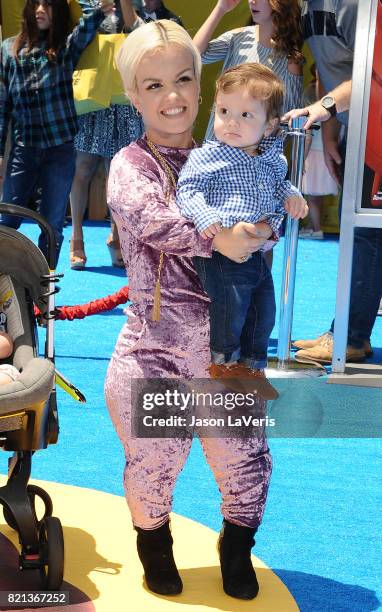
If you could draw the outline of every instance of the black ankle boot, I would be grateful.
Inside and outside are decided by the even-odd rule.
[[[163,595],[175,595],[182,592],[183,585],[174,560],[172,548],[173,541],[170,530],[169,521],[162,526],[153,530],[147,530],[135,527],[138,534],[137,539],[137,546],[138,554],[144,569],[146,583],[148,588],[154,592]]]
[[[255,598],[259,590],[256,574],[251,561],[251,549],[255,542],[254,539],[255,529],[239,526],[224,520],[222,530],[219,537],[218,546],[223,584],[224,592],[232,597],[249,600]]]

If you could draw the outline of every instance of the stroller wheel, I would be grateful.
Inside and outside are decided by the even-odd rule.
[[[29,484],[27,487],[27,493],[33,510],[35,514],[38,525],[47,517],[52,515],[53,507],[52,501],[50,497],[47,492],[37,485]],[[3,509],[4,518],[6,522],[12,529],[17,530],[17,525],[10,511],[4,506]],[[43,516],[38,517],[36,511],[35,498],[36,496],[40,498],[43,502],[45,507]]]
[[[62,586],[64,567],[64,543],[62,526],[59,519],[55,517],[49,516],[42,520],[40,527],[39,538],[41,564],[40,571],[42,588],[45,590],[59,590]]]

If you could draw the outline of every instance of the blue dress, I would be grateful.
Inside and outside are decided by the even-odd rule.
[[[75,147],[77,151],[98,155],[111,160],[118,151],[127,146],[132,142],[140,138],[143,133],[143,126],[140,116],[136,115],[135,111],[129,103],[123,105],[112,105],[106,109],[85,114],[78,117],[79,130],[74,141]],[[123,31],[123,20],[119,0],[115,0],[116,12],[116,20],[106,17],[99,28],[99,33],[106,34],[119,33]],[[97,0],[80,0],[80,4],[84,14],[95,4]]]

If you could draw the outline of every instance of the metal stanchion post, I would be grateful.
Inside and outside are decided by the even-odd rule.
[[[288,216],[286,225],[282,284],[280,306],[278,345],[277,360],[271,358],[269,367],[274,369],[268,371],[269,377],[292,376],[321,375],[326,372],[322,367],[311,364],[303,364],[290,359],[290,348],[293,317],[294,294],[295,286],[298,241],[299,221]],[[292,128],[289,133],[292,138],[291,171],[291,183],[301,191],[302,183],[306,132],[303,128],[307,118],[304,116],[292,119]]]

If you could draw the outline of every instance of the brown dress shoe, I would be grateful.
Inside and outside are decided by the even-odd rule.
[[[318,344],[310,348],[311,349],[300,350],[295,353],[295,358],[297,361],[308,362],[331,363],[333,356],[333,334],[326,334]],[[363,348],[356,348],[349,345],[348,344],[346,352],[346,362],[359,362],[364,360],[366,356],[365,349]]]
[[[332,332],[327,332],[314,339],[306,340],[299,340],[292,342],[293,346],[300,349],[310,349],[315,346],[320,344],[327,339],[329,342],[333,337]],[[365,354],[365,356],[369,357],[374,353],[369,340],[365,340],[363,349]]]
[[[308,349],[312,348],[318,344],[328,335],[332,335],[331,332],[325,332],[327,333],[321,335],[318,337],[314,339],[303,340],[299,340],[292,342],[292,345],[297,348],[302,349]]]
[[[212,379],[222,379],[228,388],[239,393],[252,392],[256,392],[265,400],[271,400],[276,399],[279,395],[277,391],[266,378],[263,370],[253,370],[240,363],[230,365],[222,364],[211,364],[209,367],[209,372]]]

